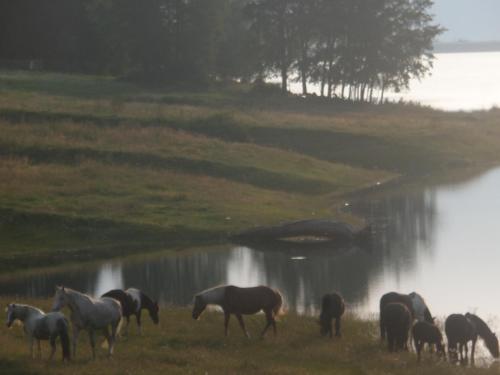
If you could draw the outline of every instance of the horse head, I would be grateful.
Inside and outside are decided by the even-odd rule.
[[[68,299],[65,288],[64,286],[56,286],[56,287],[53,304],[52,309],[52,311],[59,311],[67,305]]]
[[[196,297],[195,295],[194,305],[193,309],[192,314],[193,319],[197,320],[205,309],[207,305],[202,296],[198,295]]]
[[[484,338],[484,341],[486,346],[491,354],[494,358],[499,358],[500,355],[499,350],[499,345],[498,340],[497,335],[493,333],[489,336]]]
[[[151,318],[154,323],[155,324],[159,324],[159,306],[157,301],[154,301],[152,307],[148,310]]]
[[[15,304],[9,304],[7,308],[6,307],[7,316],[6,325],[9,329],[11,327],[16,318],[15,312],[16,306]]]

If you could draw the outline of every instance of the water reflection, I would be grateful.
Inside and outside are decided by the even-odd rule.
[[[238,247],[198,252],[183,256],[158,256],[141,260],[107,262],[96,268],[80,269],[67,273],[47,273],[0,282],[2,293],[35,296],[51,296],[55,285],[62,284],[98,295],[112,288],[135,286],[145,290],[164,304],[191,304],[193,294],[211,286],[228,283],[244,286],[264,284],[280,289],[284,295],[289,309],[304,314],[315,313],[323,293],[334,290],[342,291],[351,309],[364,316],[378,311],[378,298],[387,290],[417,291],[426,297],[433,314],[443,316],[453,312],[477,312],[486,319],[500,314],[500,298],[496,298],[500,278],[497,271],[500,264],[500,227],[498,217],[500,210],[500,168],[466,184],[428,188],[418,192],[391,194],[382,198],[366,200],[350,206],[357,213],[361,213],[373,222],[375,231],[372,249],[286,246],[261,248]]]

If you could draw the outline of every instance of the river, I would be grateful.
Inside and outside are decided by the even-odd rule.
[[[182,252],[177,256],[159,254],[104,262],[99,264],[45,272],[41,271],[0,279],[2,294],[26,296],[51,296],[55,285],[62,284],[97,295],[110,289],[134,286],[144,289],[163,304],[189,305],[194,293],[218,284],[232,283],[241,286],[264,284],[280,289],[284,295],[290,310],[303,314],[315,314],[322,294],[336,289],[343,294],[351,310],[362,316],[370,316],[378,312],[378,300],[383,293],[392,290],[406,292],[417,291],[425,297],[434,315],[443,316],[456,312],[476,312],[487,319],[500,315],[500,300],[498,292],[500,281],[500,193],[500,169],[495,169],[467,182],[449,185],[433,186],[411,192],[398,191],[373,198],[351,203],[350,207],[355,213],[364,215],[374,225],[374,239],[372,248],[305,248],[293,245],[281,249],[273,248],[263,249],[229,245],[206,249]]]

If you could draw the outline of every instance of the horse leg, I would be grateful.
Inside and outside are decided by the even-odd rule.
[[[382,319],[380,319],[380,331],[381,341],[384,341],[386,337],[386,333],[385,326]]]
[[[88,331],[90,346],[91,344],[92,353],[92,357],[94,361],[96,357],[95,350],[95,337],[93,329],[89,329]]]
[[[139,335],[143,336],[142,335],[141,318],[141,310],[140,310],[134,315],[136,315],[136,319],[138,327]]]
[[[420,342],[416,340],[414,340],[414,345],[417,352],[417,362],[420,362],[421,360],[421,356],[422,346],[423,348],[422,342]]]
[[[73,348],[73,357],[76,358],[76,349],[79,336],[79,328],[75,325],[73,325],[73,340],[72,344]]]
[[[103,328],[102,333],[106,340],[108,344],[108,355],[111,356],[112,352],[112,342],[111,337],[109,333],[108,327],[104,327],[106,328]]]
[[[250,338],[250,336],[247,330],[246,329],[243,319],[241,314],[236,314],[236,316],[241,327],[244,333],[247,338]]]
[[[471,365],[474,365],[475,363],[475,352],[476,340],[472,340],[471,355]]]
[[[51,352],[49,358],[49,359],[51,362],[56,351],[56,340],[57,336],[56,335],[52,335],[51,337],[50,335],[50,340]]]
[[[392,334],[391,333],[387,333],[387,337],[388,347],[389,352],[392,352],[394,349],[394,338]]]
[[[117,331],[119,327],[121,320],[120,318],[118,321],[111,325],[111,332],[109,350],[109,354],[112,355],[114,350],[114,348],[116,341]]]
[[[128,332],[130,320],[130,316],[126,316],[125,319],[126,317],[126,323],[124,336],[128,336]]]
[[[341,330],[341,318],[340,316],[336,318],[335,323],[335,336],[338,337],[342,337]]]
[[[226,311],[224,311],[224,336],[228,337],[227,336],[227,329],[229,325],[229,318],[231,318],[231,314]]]
[[[39,360],[41,360],[42,356],[41,351],[41,346],[40,341],[41,340],[37,339],[37,355]]]
[[[271,310],[266,310],[265,312],[266,322],[267,322],[265,327],[261,334],[261,337],[264,337],[265,333],[266,333],[268,328],[272,325],[273,327],[275,337],[276,335],[276,326],[274,318]]]

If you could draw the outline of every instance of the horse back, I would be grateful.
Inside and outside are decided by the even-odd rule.
[[[120,289],[116,289],[108,291],[100,297],[107,297],[112,298],[120,302],[123,316],[129,316],[136,312],[136,304],[132,297],[125,291]]]
[[[445,333],[449,343],[465,343],[471,340],[474,340],[477,335],[476,330],[474,326],[464,315],[460,314],[453,314],[448,316],[445,322]]]
[[[402,303],[398,302],[392,302],[385,305],[382,311],[381,316],[381,320],[384,322],[388,329],[393,328],[399,330],[404,330],[409,331],[412,319],[411,313],[406,305]]]
[[[380,312],[382,315],[382,312],[386,305],[390,304],[391,303],[400,303],[406,306],[412,317],[413,319],[414,313],[413,302],[410,296],[405,294],[401,294],[396,292],[390,292],[383,295],[380,300]]]
[[[224,310],[230,313],[245,314],[254,314],[262,310],[271,310],[281,303],[281,296],[274,290],[268,287],[264,286],[245,288],[241,288],[234,286],[227,286],[224,295],[224,300],[222,306]]]
[[[331,293],[323,296],[322,300],[321,309],[321,315],[325,315],[332,316],[337,318],[343,315],[345,308],[345,304],[343,298],[337,293]]]

